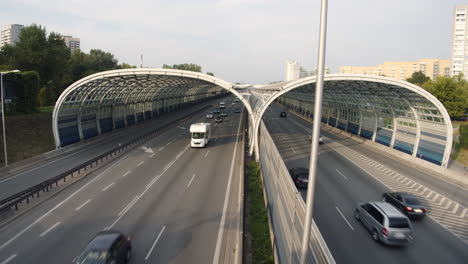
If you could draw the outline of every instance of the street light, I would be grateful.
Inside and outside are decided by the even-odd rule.
[[[0,80],[1,100],[1,110],[2,116],[3,136],[4,153],[5,161],[5,166],[8,166],[7,152],[6,137],[5,123],[4,108],[4,98],[3,79],[3,75],[8,73],[15,72],[21,72],[18,70],[11,70],[13,71],[0,72]]]

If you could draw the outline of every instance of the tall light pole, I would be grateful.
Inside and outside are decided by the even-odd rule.
[[[12,70],[14,71],[0,72],[0,80],[1,100],[1,110],[2,114],[3,138],[4,152],[5,162],[5,166],[8,166],[7,150],[6,137],[5,123],[4,108],[4,98],[3,79],[3,75],[12,72],[19,72],[19,70]]]
[[[314,113],[313,132],[312,136],[311,151],[309,170],[309,178],[306,203],[306,212],[304,224],[304,232],[302,238],[302,243],[300,261],[301,264],[305,264],[307,259],[308,250],[311,230],[313,202],[315,187],[317,165],[317,161],[321,119],[322,113],[322,100],[324,77],[326,41],[327,11],[328,0],[322,0],[321,3],[320,29],[319,38],[319,47],[318,52],[316,88]]]

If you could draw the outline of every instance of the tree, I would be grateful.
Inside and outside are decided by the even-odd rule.
[[[136,67],[135,65],[131,65],[126,63],[123,63],[119,65],[120,70],[121,69],[136,68]]]
[[[420,71],[417,72],[414,72],[411,77],[406,80],[409,82],[420,86],[427,81],[431,79],[422,72]]]
[[[202,68],[200,65],[189,63],[191,64],[185,63],[183,64],[173,64],[172,66],[165,64],[163,64],[162,68],[167,69],[174,69],[190,71],[198,72],[202,72]]]
[[[40,84],[40,80],[39,76],[37,72],[29,71],[30,72],[9,73],[4,75],[3,79],[4,79],[5,90],[6,92],[5,96],[12,99],[11,103],[8,104],[8,111],[15,112],[29,113],[37,111],[38,101],[38,96]]]
[[[210,72],[208,72],[205,74],[212,76],[214,76],[214,73]]]
[[[456,76],[452,77],[439,77],[434,81],[428,80],[421,86],[428,91],[438,99],[444,106],[447,110],[451,118],[456,118],[464,116],[466,110],[468,106],[468,90],[467,86],[466,81],[463,80],[463,76]]]

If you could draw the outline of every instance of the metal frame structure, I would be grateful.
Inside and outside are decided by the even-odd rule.
[[[164,112],[172,111],[186,104],[193,104],[229,92],[235,95],[245,106],[252,122],[252,110],[247,100],[238,92],[233,84],[203,73],[170,69],[148,68],[140,68],[138,69],[127,69],[107,71],[94,74],[84,78],[70,85],[61,95],[57,101],[53,113],[52,123],[55,142],[57,148],[118,128],[134,124]]]
[[[453,129],[449,115],[443,105],[435,97],[425,90],[408,82],[380,76],[341,74],[330,74],[325,77],[323,100],[323,122],[401,151],[444,167],[447,167],[451,152],[453,137]],[[251,146],[250,153],[258,152],[258,139],[260,122],[264,113],[270,104],[282,96],[278,101],[291,105],[303,102],[295,108],[304,110],[304,102],[312,102],[315,91],[316,76],[312,76],[293,81],[274,84],[250,89],[255,98],[250,100],[254,111],[254,145]],[[311,107],[308,112],[314,114]],[[349,122],[352,115],[354,122]]]

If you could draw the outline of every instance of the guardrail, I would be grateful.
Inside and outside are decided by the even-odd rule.
[[[147,133],[144,135],[112,149],[84,163],[45,181],[4,199],[0,201],[0,213],[9,210],[14,207],[18,211],[18,204],[19,204],[25,201],[29,204],[29,200],[35,197],[40,197],[40,192],[48,192],[55,185],[57,187],[60,181],[66,182],[68,178],[74,178],[75,174],[87,173],[90,170],[94,168],[111,158],[114,158],[126,151],[139,145],[154,137],[156,135],[163,129],[168,127],[171,123],[168,123],[157,129]],[[181,121],[189,116],[203,111],[212,105],[208,105],[187,115],[182,116],[173,120],[173,122]]]
[[[285,165],[266,127],[262,120],[260,134],[260,160],[263,183],[266,196],[269,215],[274,237],[273,239],[274,249],[280,263],[299,263],[305,214],[305,203],[293,182]],[[313,220],[311,231],[308,259],[306,263],[335,263],[333,258],[319,230]]]

